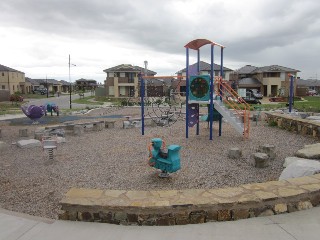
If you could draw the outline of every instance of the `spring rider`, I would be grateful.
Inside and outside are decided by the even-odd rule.
[[[166,151],[165,148],[165,142],[160,138],[156,138],[152,139],[150,144],[148,148],[149,150],[149,157],[148,164],[153,167],[162,171],[159,175],[159,177],[164,178],[165,178],[169,177],[169,173],[172,173],[177,171],[181,168],[180,165],[180,157],[179,152],[181,148],[181,146],[177,145],[169,145]]]
[[[52,117],[53,113],[54,111],[57,115],[58,117],[59,115],[59,107],[54,103],[46,103],[46,110],[45,115],[47,115],[47,112],[50,112]]]

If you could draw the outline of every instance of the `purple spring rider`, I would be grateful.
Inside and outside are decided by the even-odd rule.
[[[41,106],[32,105],[28,106],[21,106],[21,108],[25,115],[33,121],[32,125],[33,124],[37,124],[39,123],[38,120],[45,115],[46,110],[44,106]]]

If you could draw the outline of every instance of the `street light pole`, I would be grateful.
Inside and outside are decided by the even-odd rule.
[[[69,55],[69,80],[70,86],[69,86],[70,100],[70,109],[72,109],[72,105],[71,92],[71,84],[70,69],[70,53]]]
[[[46,81],[47,95],[47,99],[48,97],[48,91],[49,91],[47,79],[47,74],[46,77]]]

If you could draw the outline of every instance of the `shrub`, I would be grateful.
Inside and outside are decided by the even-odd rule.
[[[270,127],[273,127],[277,126],[277,122],[272,120],[273,121],[269,121],[268,124]]]
[[[15,102],[17,106],[18,101],[19,102],[23,102],[23,97],[17,94],[13,94],[10,96],[10,100],[12,103],[12,105],[14,101]]]

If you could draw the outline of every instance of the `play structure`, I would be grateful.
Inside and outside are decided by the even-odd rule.
[[[185,45],[186,51],[186,133],[186,139],[189,135],[189,127],[196,125],[196,134],[199,135],[199,122],[200,118],[199,109],[201,104],[204,104],[208,106],[208,114],[205,120],[209,122],[210,140],[212,140],[213,125],[213,121],[219,121],[219,136],[221,136],[222,128],[222,116],[240,133],[246,138],[249,136],[249,127],[250,123],[249,121],[250,107],[246,102],[236,103],[230,99],[238,99],[238,95],[227,81],[223,80],[224,73],[223,62],[223,51],[225,47],[223,45],[204,39],[196,39]],[[211,75],[201,75],[200,68],[200,48],[209,44],[211,47]],[[220,76],[214,77],[215,73],[214,68],[214,48],[215,46],[219,47],[221,51],[220,58],[221,61],[220,66]],[[197,69],[189,69],[189,50],[191,49],[197,51]]]
[[[47,112],[51,113],[51,117],[53,114],[54,111],[58,117],[59,115],[59,107],[54,103],[47,103],[45,104],[45,108],[46,110],[45,115],[47,115]]]
[[[26,116],[33,121],[33,124],[37,124],[39,119],[45,115],[46,110],[44,106],[41,106],[32,105],[28,106],[21,106],[21,109]]]
[[[199,135],[200,129],[199,124],[201,119],[208,122],[210,134],[209,139],[213,140],[213,121],[219,121],[219,136],[221,136],[222,130],[222,117],[240,133],[246,138],[249,138],[250,120],[249,122],[250,111],[250,107],[245,101],[235,102],[231,99],[239,99],[237,92],[233,89],[228,81],[223,80],[224,73],[223,62],[223,51],[225,47],[223,45],[204,39],[196,39],[185,45],[186,51],[186,76],[178,76],[174,78],[187,81],[186,82],[186,115],[185,119],[186,123],[186,138],[189,138],[189,128],[196,126],[196,134]],[[200,66],[200,48],[206,45],[211,45],[211,75],[201,75]],[[173,78],[173,77],[162,76],[162,77],[147,76],[141,73],[139,77],[140,83],[141,111],[141,123],[142,135],[144,135],[144,119],[145,115],[144,111],[145,97],[145,79],[166,78]],[[214,48],[215,46],[219,47],[221,51],[221,57],[220,72],[219,76],[215,77],[214,64]],[[190,68],[189,61],[189,50],[191,49],[197,51],[197,68]],[[200,117],[200,107],[204,105],[208,107],[208,115]]]
[[[159,177],[164,178],[169,176],[169,173],[172,173],[177,171],[181,168],[180,165],[180,157],[179,152],[181,148],[181,146],[177,145],[169,145],[167,149],[164,148],[166,148],[165,143],[161,138],[154,138],[149,145],[148,149],[149,151],[149,155],[148,164],[153,167],[162,171],[159,175]]]

